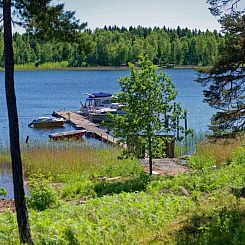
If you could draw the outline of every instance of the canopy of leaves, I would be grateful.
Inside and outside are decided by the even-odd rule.
[[[118,101],[126,106],[122,109],[126,112],[126,116],[114,116],[113,120],[114,126],[114,133],[125,141],[135,146],[137,144],[137,140],[145,140],[147,146],[154,148],[161,148],[160,146],[159,135],[168,135],[174,132],[172,131],[178,127],[180,127],[177,121],[183,117],[180,105],[175,103],[173,103],[177,95],[175,88],[170,78],[163,72],[157,73],[158,66],[152,64],[152,63],[146,55],[140,55],[137,65],[130,63],[129,65],[131,73],[130,77],[124,77],[119,80],[121,91],[118,95]],[[128,141],[132,139],[132,143]]]
[[[76,19],[74,11],[64,11],[64,4],[55,4],[53,0],[12,0],[12,5],[13,13],[15,17],[14,22],[25,28],[27,32],[33,34],[40,39],[45,40],[53,39],[60,40],[70,40],[76,37],[76,33],[84,28],[88,23],[84,23],[80,24],[80,20]]]

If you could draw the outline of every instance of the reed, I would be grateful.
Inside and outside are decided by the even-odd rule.
[[[196,151],[197,155],[212,156],[215,160],[217,164],[228,163],[230,163],[234,152],[235,150],[245,144],[245,136],[243,135],[235,138],[217,139],[213,140],[207,139],[198,144],[197,147]]]
[[[7,164],[5,163],[9,164],[11,162],[10,153],[8,151],[4,150],[0,150],[0,164]]]
[[[121,176],[128,176],[135,173],[140,173],[138,172],[144,169],[139,165],[137,160],[127,159],[118,159],[121,154],[121,149],[114,147],[93,147],[85,145],[81,142],[52,142],[48,143],[37,143],[29,145],[22,145],[22,159],[24,167],[24,173],[27,178],[32,175],[39,174],[46,176],[51,176],[56,180],[64,179],[64,176],[71,178],[76,176],[81,177],[81,175],[86,176],[102,175],[111,177],[120,175]],[[10,163],[10,158],[7,152],[0,151],[0,163]]]

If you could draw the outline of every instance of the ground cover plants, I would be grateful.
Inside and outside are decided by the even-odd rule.
[[[191,156],[188,162],[190,168],[189,172],[174,177],[162,176],[148,176],[136,159],[120,159],[120,149],[114,148],[107,148],[101,149],[76,146],[71,147],[67,144],[48,146],[42,145],[34,147],[23,148],[23,160],[26,174],[32,196],[27,199],[30,212],[30,222],[34,240],[36,244],[242,244],[245,239],[245,201],[242,190],[245,182],[245,149],[240,142],[233,145],[233,151],[229,156],[229,161],[221,160],[213,154],[208,155],[201,151]],[[15,214],[8,210],[0,215],[0,244],[18,244],[18,235]],[[211,148],[211,142],[201,145],[197,149]]]

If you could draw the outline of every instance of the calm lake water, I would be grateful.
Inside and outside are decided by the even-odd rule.
[[[115,92],[119,91],[118,78],[129,75],[129,71],[29,71],[15,72],[16,93],[17,98],[21,139],[24,141],[26,136],[30,136],[30,141],[48,141],[48,135],[54,132],[68,130],[72,130],[71,126],[67,125],[65,129],[64,128],[48,130],[39,130],[30,128],[27,126],[35,117],[50,115],[55,110],[78,110],[80,106],[80,101],[84,101],[87,97],[84,93],[101,92]],[[189,126],[197,132],[202,132],[207,131],[207,125],[209,124],[212,111],[208,105],[202,102],[202,87],[194,81],[196,77],[196,72],[191,69],[166,69],[167,74],[171,77],[179,93],[178,99],[188,111]],[[1,146],[5,145],[8,141],[8,131],[7,114],[4,87],[4,73],[0,73],[0,142]]]

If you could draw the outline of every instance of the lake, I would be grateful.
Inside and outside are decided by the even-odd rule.
[[[44,130],[30,128],[26,125],[39,116],[44,116],[51,115],[54,110],[78,110],[80,106],[80,101],[84,102],[86,98],[86,93],[101,92],[115,92],[119,91],[118,78],[129,75],[129,71],[78,71],[61,70],[57,71],[21,71],[15,73],[15,81],[18,109],[21,140],[24,143],[26,136],[30,136],[30,142],[37,141],[48,142],[48,134],[73,129],[68,125],[64,128]],[[192,69],[165,69],[166,73],[171,77],[179,93],[178,100],[188,111],[188,117],[189,127],[193,128],[197,133],[207,131],[207,126],[210,122],[210,118],[213,111],[208,105],[202,102],[202,87],[194,81],[196,77],[196,72]],[[0,79],[0,142],[1,146],[5,146],[8,142],[8,129],[7,114],[4,85],[4,73],[0,72]]]

